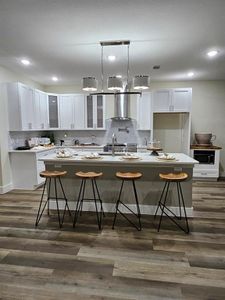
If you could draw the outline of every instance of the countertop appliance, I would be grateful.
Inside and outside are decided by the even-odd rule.
[[[200,162],[198,163],[200,164],[214,164],[215,162],[215,151],[211,150],[194,150],[193,157],[195,159]]]

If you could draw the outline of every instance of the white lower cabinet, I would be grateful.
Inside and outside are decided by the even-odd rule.
[[[22,189],[33,190],[35,189],[44,182],[44,178],[39,177],[39,173],[44,170],[45,170],[45,166],[43,162],[38,159],[56,150],[48,150],[41,152],[37,152],[28,150],[26,151],[10,151],[10,159],[12,174],[13,189]]]
[[[194,166],[193,173],[193,177],[196,178],[205,178],[218,179],[219,177],[219,168],[220,154],[220,150],[218,149],[192,149],[191,152],[191,156],[200,162]]]

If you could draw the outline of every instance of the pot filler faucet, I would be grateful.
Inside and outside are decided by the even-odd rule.
[[[115,144],[117,141],[117,139],[115,133],[113,133],[112,136],[112,156],[115,156]]]

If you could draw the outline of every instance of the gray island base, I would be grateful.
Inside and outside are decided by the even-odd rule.
[[[188,179],[181,183],[188,217],[192,217],[192,182],[193,168],[197,161],[186,155],[181,153],[170,153],[176,158],[173,160],[161,160],[154,156],[149,155],[149,153],[137,153],[138,159],[125,159],[121,156],[117,156],[101,155],[101,158],[91,159],[85,158],[89,154],[86,152],[78,155],[67,158],[57,158],[55,154],[51,154],[40,159],[45,163],[46,170],[63,170],[67,171],[67,175],[62,179],[66,195],[68,199],[70,208],[74,210],[77,199],[80,185],[80,181],[74,174],[79,171],[90,171],[103,172],[103,176],[97,181],[104,207],[104,212],[114,212],[116,201],[118,197],[121,181],[116,178],[115,174],[117,171],[126,172],[141,172],[143,175],[141,179],[137,180],[136,185],[140,205],[141,213],[152,215],[154,214],[164,185],[164,182],[159,179],[159,173],[184,172],[188,173]],[[130,182],[126,182],[122,196],[123,201],[132,209],[136,209],[132,187]],[[172,185],[169,193],[168,204],[174,213],[178,213],[177,194],[176,186]],[[92,202],[85,202],[82,210],[91,211],[96,210]],[[93,198],[91,187],[87,183],[86,194],[86,198]],[[55,202],[51,200],[50,208],[54,208],[53,206]],[[50,195],[55,196],[52,190]],[[130,213],[125,208],[124,212]]]

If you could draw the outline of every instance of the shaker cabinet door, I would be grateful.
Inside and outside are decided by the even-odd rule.
[[[180,88],[176,89],[173,89],[172,92],[172,99],[173,111],[176,112],[190,112],[191,110],[191,103],[192,93],[190,88],[184,88],[186,89]]]
[[[160,91],[155,91],[153,95],[153,112],[169,112],[171,109],[171,95],[170,90],[158,90]]]
[[[35,129],[48,129],[48,122],[49,124],[48,115],[48,97],[47,93],[37,90],[35,90]]]
[[[75,129],[85,129],[85,96],[81,94],[76,94],[78,95],[74,95],[74,117]]]
[[[60,129],[73,129],[75,128],[74,115],[74,97],[71,95],[63,95],[59,97],[59,107],[60,125]]]
[[[153,117],[152,108],[151,93],[142,93],[142,95],[141,96],[137,96],[137,129],[140,130],[152,130],[152,123]]]
[[[35,123],[34,125],[35,115],[35,109],[34,94],[34,90],[31,88],[27,86],[20,84],[19,85],[20,102],[22,130],[28,130],[35,129]]]

